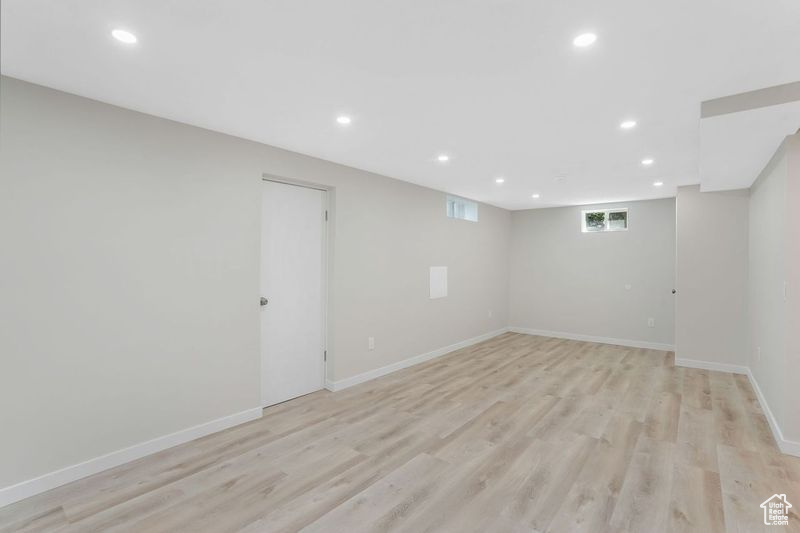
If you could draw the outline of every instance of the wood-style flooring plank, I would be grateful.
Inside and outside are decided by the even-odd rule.
[[[294,532],[298,531],[397,532],[692,532],[773,531],[763,524],[760,504],[774,493],[785,493],[794,506],[787,531],[800,531],[800,459],[780,454],[751,385],[744,376],[674,366],[674,353],[510,333],[336,393],[321,391],[265,409],[263,418],[175,447],[0,509],[0,531],[73,532]]]

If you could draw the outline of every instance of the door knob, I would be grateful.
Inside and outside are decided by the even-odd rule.
[[[266,306],[268,303],[268,299],[264,297],[260,297],[260,306]]]

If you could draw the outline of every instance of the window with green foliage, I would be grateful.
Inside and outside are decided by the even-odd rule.
[[[615,209],[591,210],[585,210],[581,212],[581,224],[582,232],[596,232],[623,231],[628,229],[628,215],[627,208],[617,208]]]

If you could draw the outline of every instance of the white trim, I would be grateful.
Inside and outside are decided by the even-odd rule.
[[[435,358],[465,347],[470,346],[508,332],[508,328],[504,328],[468,339],[457,343],[422,354],[382,367],[347,378],[338,381],[326,380],[326,389],[333,391],[339,391],[391,373]]]
[[[0,508],[23,499],[149,455],[234,426],[260,418],[262,414],[262,407],[256,407],[188,428],[97,457],[8,487],[0,488]]]
[[[785,439],[778,423],[749,367],[741,365],[737,365],[681,358],[675,358],[675,365],[684,367],[704,369],[714,371],[727,372],[746,375],[756,395],[762,410],[769,424],[772,433],[778,447],[782,453],[794,456],[800,457],[800,442]]]
[[[675,358],[675,366],[701,369],[739,374],[748,374],[749,370],[746,366],[721,363],[706,361],[681,358]]]
[[[322,344],[321,348],[323,355],[321,388],[324,388],[328,373],[328,346],[329,304],[330,268],[331,263],[329,255],[331,249],[330,244],[330,228],[329,215],[332,211],[331,202],[331,192],[328,190],[323,190],[323,212],[322,244],[323,248],[322,253],[322,334]]]
[[[746,373],[753,388],[773,434],[775,440],[782,453],[800,457],[800,442],[785,439],[776,419],[771,410],[755,378],[748,367]]]
[[[262,173],[262,181],[267,181],[313,189],[326,192],[330,191],[332,187],[296,179],[283,177],[276,175],[266,173]]]
[[[565,332],[542,330],[512,326],[509,331],[517,333],[556,338],[625,346],[665,351],[674,351],[674,345],[669,344],[627,339],[612,338],[595,336]]]

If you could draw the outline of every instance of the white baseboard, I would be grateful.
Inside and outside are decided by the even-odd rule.
[[[326,389],[333,391],[339,391],[417,364],[436,358],[459,349],[467,347],[492,338],[502,334],[508,332],[508,328],[500,329],[422,354],[382,367],[347,378],[338,381],[326,380]]]
[[[701,369],[724,372],[739,374],[749,374],[749,369],[745,366],[697,360],[676,357],[675,362],[675,366]]]
[[[0,507],[140,458],[190,441],[262,417],[262,407],[256,407],[141,443],[4,488],[0,488]],[[333,391],[341,390],[435,358],[489,339],[510,331],[518,333],[670,351],[674,350],[671,345],[638,341],[512,327],[504,328],[469,339],[386,366],[338,381],[326,380],[326,388]],[[681,358],[675,360],[676,366],[681,366],[742,374],[747,375],[769,424],[774,437],[782,453],[800,457],[800,442],[785,439],[779,426],[757,382],[748,367]]]
[[[257,407],[217,419],[144,442],[95,458],[10,486],[0,489],[0,507],[10,504],[23,499],[143,457],[258,418],[262,417],[262,407]]]
[[[510,327],[509,330],[516,333],[581,341],[641,348],[665,351],[674,351],[674,345],[669,344],[635,340],[603,337],[573,333],[544,330],[520,327]]]
[[[756,394],[757,398],[766,417],[777,444],[782,453],[798,457],[800,457],[800,442],[785,439],[776,419],[771,410],[758,384],[749,368],[746,368],[746,374]]]
[[[790,455],[800,457],[800,442],[793,441],[785,439],[778,423],[749,367],[741,365],[736,365],[705,361],[681,358],[675,358],[675,365],[679,366],[746,375],[756,395],[762,410],[769,424],[772,433],[777,445],[781,452]]]

